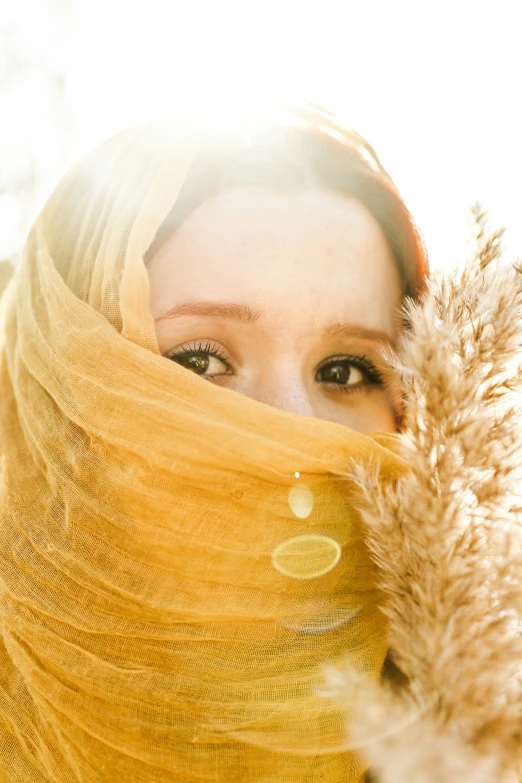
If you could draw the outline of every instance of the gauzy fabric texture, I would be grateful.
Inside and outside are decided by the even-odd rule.
[[[159,121],[116,136],[74,168],[57,187],[30,234],[23,260],[1,299],[0,388],[1,507],[0,548],[0,780],[15,783],[85,783],[206,781],[350,783],[364,778],[365,760],[348,746],[349,715],[321,693],[324,664],[351,665],[378,678],[386,652],[386,638],[373,571],[347,475],[352,459],[378,464],[384,476],[397,477],[406,467],[394,450],[393,435],[365,436],[336,424],[279,411],[203,380],[160,355],[149,307],[149,285],[143,255],[176,197],[199,142],[180,125]]]

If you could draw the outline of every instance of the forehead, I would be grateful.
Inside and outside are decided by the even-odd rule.
[[[401,296],[398,270],[387,242],[377,221],[361,203],[343,195],[320,189],[280,193],[256,187],[240,187],[219,192],[197,207],[155,253],[148,264],[152,292],[156,290],[166,307],[184,299],[244,301],[259,309],[277,310],[283,308],[298,319],[304,316],[303,309],[313,307],[318,318],[349,318],[371,327],[389,330]]]

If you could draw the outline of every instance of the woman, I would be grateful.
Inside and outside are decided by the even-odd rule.
[[[2,297],[1,390],[2,507],[1,558],[3,641],[1,652],[2,779],[13,781],[330,781],[362,781],[368,763],[347,745],[345,727],[351,708],[321,694],[325,665],[347,666],[378,679],[388,647],[375,578],[348,474],[353,461],[377,467],[383,482],[405,473],[393,436],[402,421],[401,399],[382,351],[399,339],[401,298],[420,295],[427,272],[426,254],[411,217],[373,151],[360,137],[343,129],[317,107],[301,105],[260,130],[251,128],[218,140],[179,122],[155,122],[116,136],[74,168],[58,186],[32,230],[23,263]]]
[[[424,283],[428,265],[421,240],[402,201],[373,153],[373,168],[361,155],[369,148],[352,133],[335,140],[330,134],[337,128],[318,113],[310,116],[307,129],[285,128],[274,135],[252,133],[240,147],[236,139],[201,156],[188,174],[185,185],[145,256],[151,289],[151,309],[161,353],[212,381],[279,408],[342,423],[361,432],[395,431],[400,413],[382,355],[382,347],[394,343],[400,328],[401,299],[407,294],[416,298]]]

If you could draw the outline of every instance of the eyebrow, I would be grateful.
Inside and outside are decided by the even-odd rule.
[[[365,327],[350,322],[334,323],[327,327],[323,332],[323,337],[327,338],[344,337],[353,337],[376,341],[389,344],[394,344],[393,338],[388,334],[381,330]]]
[[[261,311],[254,312],[247,304],[214,302],[205,302],[189,301],[175,306],[166,313],[154,319],[155,322],[165,319],[170,319],[182,316],[197,316],[218,317],[245,323],[255,323],[261,315]]]
[[[248,324],[256,323],[263,311],[254,311],[249,305],[242,303],[208,302],[202,301],[189,301],[178,304],[162,315],[154,319],[155,323],[164,320],[185,316],[195,316],[216,317]],[[352,337],[392,344],[394,341],[390,335],[381,330],[366,327],[350,322],[340,322],[329,325],[322,333],[323,338]]]

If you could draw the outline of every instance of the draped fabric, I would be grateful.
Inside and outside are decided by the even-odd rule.
[[[280,411],[209,383],[160,355],[149,307],[149,283],[143,255],[174,201],[200,142],[181,122],[159,120],[119,134],[83,160],[60,182],[31,231],[22,263],[0,301],[0,780],[16,783],[214,782],[349,783],[364,778],[365,760],[349,746],[349,715],[321,693],[324,664],[351,665],[378,678],[386,652],[385,625],[348,473],[353,460],[376,463],[385,477],[395,478],[406,469],[390,435],[362,435],[340,425]]]

